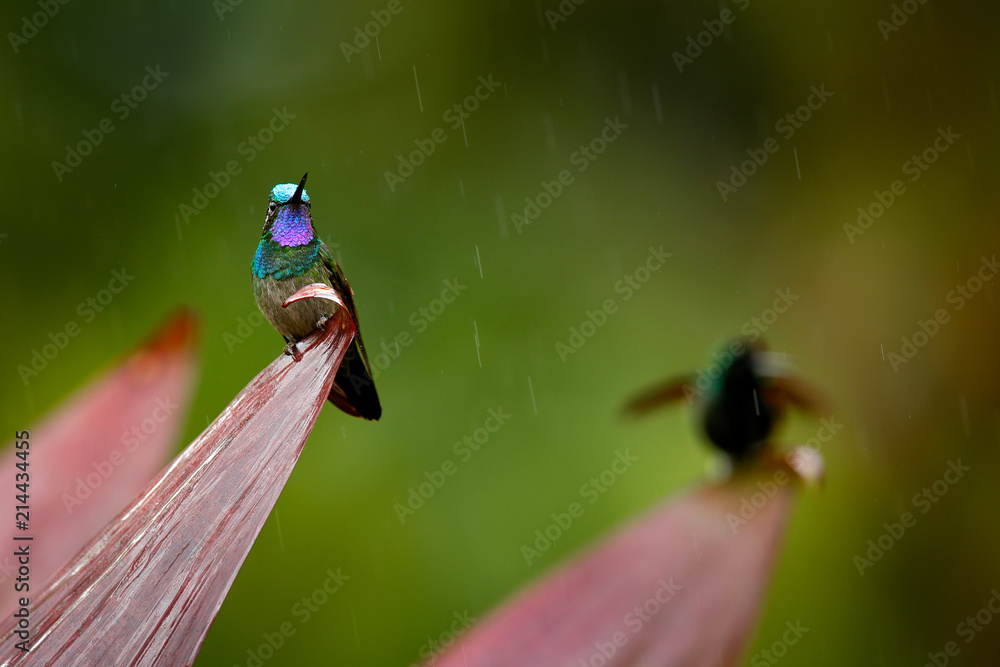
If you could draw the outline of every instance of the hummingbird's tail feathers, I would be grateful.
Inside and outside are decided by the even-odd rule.
[[[670,380],[665,383],[653,387],[633,397],[624,407],[624,414],[631,416],[641,416],[662,405],[668,404],[698,393],[693,384],[693,376],[681,376]]]
[[[374,383],[355,340],[345,355],[336,376],[334,384],[328,397],[329,401],[348,414],[370,420],[378,420],[381,416],[382,410]]]
[[[335,382],[328,397],[329,401],[341,410],[351,416],[358,417],[362,417],[357,410],[349,401],[343,390]]]

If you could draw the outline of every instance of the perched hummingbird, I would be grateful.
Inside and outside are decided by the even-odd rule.
[[[791,373],[789,365],[781,356],[768,352],[763,344],[755,344],[743,339],[735,339],[728,344],[707,371],[672,379],[638,395],[626,405],[627,413],[642,414],[662,404],[685,398],[696,404],[702,428],[710,441],[717,447],[728,454],[735,464],[749,463],[767,448],[771,435],[790,403],[810,412],[818,412],[824,402],[820,395],[808,384]]]
[[[301,288],[314,283],[323,283],[335,289],[347,307],[356,327],[354,339],[339,368],[329,398],[332,403],[348,414],[375,421],[381,417],[381,409],[361,335],[352,290],[342,270],[316,232],[311,217],[311,205],[305,189],[307,173],[298,185],[290,183],[276,185],[270,193],[267,213],[261,237],[252,265],[252,282],[257,304],[262,313],[287,342],[285,353],[295,354],[295,343],[323,325],[338,307],[333,301],[319,299],[307,299],[294,302],[283,308],[284,301]]]

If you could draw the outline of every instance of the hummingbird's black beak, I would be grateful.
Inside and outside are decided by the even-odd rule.
[[[287,203],[292,205],[296,205],[301,204],[301,196],[304,190],[304,188],[308,174],[306,171],[296,190],[293,195]]]

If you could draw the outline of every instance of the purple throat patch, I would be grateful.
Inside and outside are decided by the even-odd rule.
[[[314,237],[308,210],[304,207],[285,207],[279,212],[272,228],[272,236],[273,240],[283,246],[290,247],[304,245],[310,242]]]

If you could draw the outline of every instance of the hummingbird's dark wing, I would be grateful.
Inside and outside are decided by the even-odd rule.
[[[344,357],[329,396],[330,401],[349,414],[373,420],[380,419],[381,409],[361,334],[357,311],[354,302],[352,289],[343,272],[324,243],[320,249],[320,256],[327,271],[331,285],[340,295],[354,321],[356,331],[354,340]]]
[[[329,279],[333,288],[340,294],[344,302],[347,306],[350,314],[354,321],[356,327],[359,327],[358,316],[353,297],[354,295],[353,290],[339,265],[333,257],[325,243],[321,243],[319,254],[322,261],[327,270]],[[365,359],[367,363],[367,357]]]
[[[642,415],[659,406],[685,398],[687,389],[693,391],[693,378],[689,376],[681,376],[670,380],[660,385],[655,386],[633,397],[625,406],[624,410],[626,414],[637,416]]]

